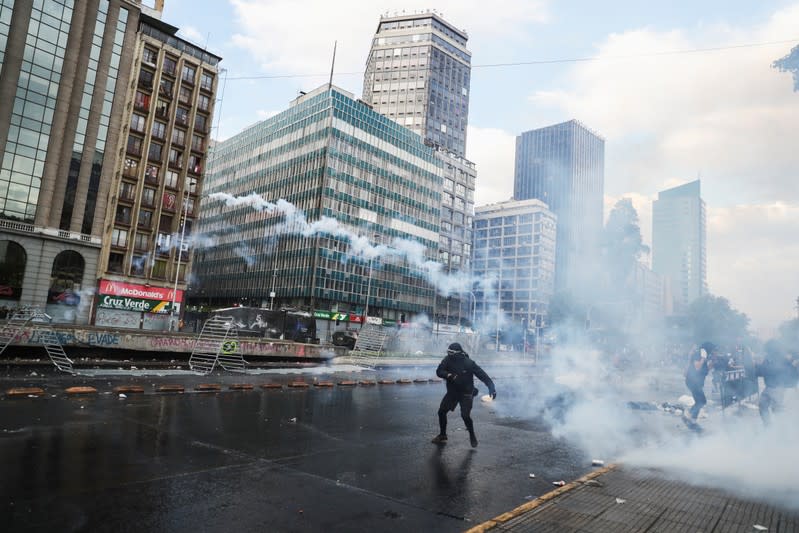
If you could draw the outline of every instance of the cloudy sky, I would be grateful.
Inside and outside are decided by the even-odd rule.
[[[360,96],[365,61],[380,14],[434,9],[468,34],[473,63],[467,157],[478,164],[477,205],[504,200],[512,195],[514,139],[520,132],[575,118],[606,137],[605,195],[607,207],[623,196],[632,198],[639,212],[644,240],[651,244],[651,204],[658,191],[701,177],[702,195],[708,205],[708,282],[712,293],[729,299],[733,306],[751,316],[753,329],[767,336],[783,321],[796,316],[795,302],[799,294],[799,226],[799,92],[794,91],[791,75],[770,67],[799,43],[799,1],[681,0],[654,3],[631,0],[493,0],[490,10],[479,0],[167,0],[163,20],[181,28],[180,35],[224,57],[227,80],[217,106],[216,137],[227,138],[252,123],[285,109],[300,90],[310,90],[327,81],[334,41],[338,44],[334,83]]]

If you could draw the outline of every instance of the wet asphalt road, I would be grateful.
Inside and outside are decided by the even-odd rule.
[[[98,377],[40,376],[31,377],[28,369],[23,374],[7,373],[0,383],[4,388],[38,384],[48,390],[45,398],[0,400],[0,522],[4,531],[230,531],[462,531],[553,489],[552,480],[573,480],[591,469],[590,460],[567,442],[552,437],[545,422],[534,416],[522,418],[500,415],[492,404],[476,401],[473,413],[480,445],[472,450],[457,411],[450,414],[449,443],[441,448],[429,443],[437,431],[436,411],[445,387],[441,383],[271,390],[257,388],[260,383],[292,380],[299,376],[283,375],[234,376]],[[199,383],[253,382],[257,389],[247,392],[163,394],[154,392],[154,384],[183,383],[188,391]],[[305,379],[433,377],[434,368],[382,370],[374,373],[306,375]],[[116,384],[143,383],[147,392],[122,399],[110,392]],[[101,393],[88,397],[67,397],[62,390],[70,385],[94,385]],[[495,378],[501,401],[513,401],[513,397],[502,398],[505,368],[487,369]],[[535,380],[535,368],[524,370]]]

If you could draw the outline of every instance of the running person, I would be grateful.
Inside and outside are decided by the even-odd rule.
[[[473,398],[476,393],[473,378],[475,376],[488,386],[490,396],[496,399],[496,392],[494,384],[490,377],[476,363],[470,359],[459,343],[451,343],[447,350],[447,354],[439,365],[436,372],[437,376],[446,380],[446,387],[447,391],[441,402],[438,413],[440,433],[431,441],[436,444],[444,444],[447,440],[447,415],[449,411],[454,411],[455,407],[460,404],[461,416],[469,432],[471,446],[475,448],[478,444],[470,415],[473,403]]]

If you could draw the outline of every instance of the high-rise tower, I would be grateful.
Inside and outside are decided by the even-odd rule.
[[[522,133],[516,140],[515,174],[514,179],[514,200],[538,199],[546,203],[557,216],[556,288],[581,291],[585,285],[592,283],[593,274],[587,269],[595,263],[599,235],[603,226],[604,156],[604,139],[576,120],[566,122]]]
[[[658,198],[653,204],[653,259],[652,270],[668,278],[674,300],[674,310],[678,312],[683,311],[691,302],[707,293],[706,266],[706,211],[705,204],[700,195],[700,181],[698,180],[660,192]]]
[[[375,111],[420,135],[426,144],[435,148],[437,157],[445,169],[440,208],[439,260],[445,272],[468,271],[470,266],[476,166],[464,157],[468,116],[471,56],[466,47],[467,35],[433,12],[381,17],[368,58],[362,97]],[[448,294],[436,298],[433,311],[435,322],[454,323],[465,318],[470,294]]]
[[[427,143],[443,148],[461,157],[465,155],[471,64],[471,53],[466,49],[467,35],[444,20],[437,13],[427,13],[381,17],[367,61],[362,98],[379,113],[403,125],[422,136]]]

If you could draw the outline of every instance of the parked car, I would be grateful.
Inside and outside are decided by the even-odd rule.
[[[350,349],[354,349],[357,339],[358,335],[356,331],[344,330],[340,330],[342,331],[337,331],[332,334],[332,341],[335,346],[344,346]]]

